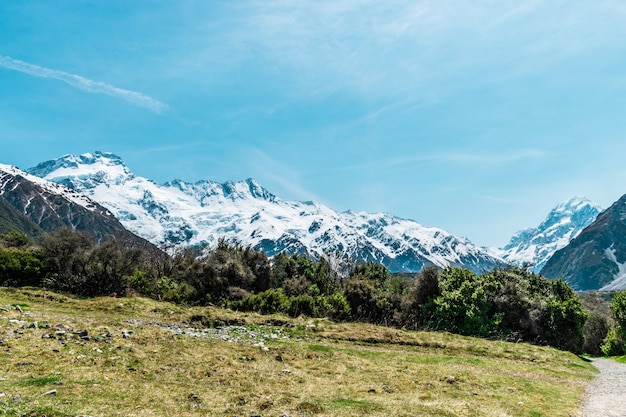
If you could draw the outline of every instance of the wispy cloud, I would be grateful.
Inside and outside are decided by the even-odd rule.
[[[291,198],[299,200],[308,200],[322,202],[324,199],[305,188],[300,182],[300,176],[297,170],[277,160],[258,148],[252,147],[246,150],[249,156],[247,166],[266,179],[275,183],[291,194]]]
[[[151,97],[141,93],[116,87],[106,83],[89,79],[78,75],[39,66],[5,56],[0,55],[0,67],[2,67],[31,75],[37,77],[55,79],[66,83],[81,90],[92,93],[109,95],[149,109],[157,114],[161,114],[167,110],[169,106]]]
[[[418,164],[431,163],[454,164],[460,164],[477,166],[492,165],[502,165],[527,160],[536,160],[546,158],[551,156],[551,152],[541,149],[530,148],[514,150],[509,152],[455,152],[411,155],[399,157],[395,157],[359,164],[355,164],[336,167],[335,171],[344,171],[378,169],[395,169],[408,167],[412,167]]]
[[[480,153],[456,152],[445,154],[434,155],[427,158],[437,161],[449,162],[474,163],[482,164],[491,163],[501,163],[501,164],[514,162],[522,160],[545,158],[551,154],[549,152],[541,149],[530,148],[528,149],[521,149],[508,152],[498,153]]]

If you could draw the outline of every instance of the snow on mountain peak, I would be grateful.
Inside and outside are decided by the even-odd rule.
[[[74,155],[66,155],[60,158],[38,164],[37,166],[29,169],[28,172],[36,176],[65,185],[70,188],[79,189],[95,188],[99,184],[112,182],[118,184],[122,184],[128,180],[133,178],[134,174],[128,169],[121,158],[113,153],[97,151],[93,153],[86,153],[78,156]]]
[[[515,264],[526,264],[531,265],[533,271],[539,272],[551,256],[558,250],[564,247],[586,227],[594,221],[601,210],[600,206],[583,196],[575,196],[561,203],[551,210],[547,217],[538,227],[525,229],[516,233],[504,248],[492,251],[500,255],[506,260]]]
[[[401,219],[387,213],[370,214],[366,213],[338,212],[316,202],[282,201],[252,179],[236,182],[217,183],[210,181],[200,181],[193,183],[177,180],[161,184],[133,175],[119,158],[112,154],[96,153],[65,157],[38,165],[30,172],[68,185],[80,192],[85,193],[107,208],[130,230],[164,249],[198,245],[214,246],[220,237],[246,245],[260,248],[270,255],[285,251],[314,256],[330,253],[362,262],[369,261],[383,263],[392,271],[419,271],[424,265],[464,266],[479,272],[502,264],[501,260],[488,254],[481,248],[464,239],[460,239],[441,229],[426,227],[414,221]]]

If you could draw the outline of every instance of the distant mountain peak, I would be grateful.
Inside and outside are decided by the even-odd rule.
[[[551,279],[561,277],[578,290],[596,289],[605,290],[620,290],[626,288],[626,206],[626,194],[598,215],[596,219],[565,247],[555,253],[540,272]]]
[[[555,214],[558,213],[564,213],[579,212],[585,209],[585,207],[589,207],[599,212],[601,211],[601,207],[589,199],[584,196],[579,195],[570,198],[557,205],[551,212]],[[549,214],[548,218],[551,216]]]
[[[593,222],[601,211],[600,206],[583,196],[575,196],[564,201],[553,208],[543,222],[535,228],[530,228],[519,231],[513,236],[508,244],[497,252],[506,260],[515,264],[527,264],[532,266],[533,271],[539,272],[551,256],[558,250],[564,247],[584,229]]]
[[[73,189],[82,189],[93,188],[102,183],[115,182],[113,183],[121,184],[134,177],[133,173],[125,164],[121,157],[109,152],[96,151],[92,153],[86,153],[79,155],[72,155],[68,154],[56,159],[40,163],[34,167],[27,170],[31,174],[61,184]]]

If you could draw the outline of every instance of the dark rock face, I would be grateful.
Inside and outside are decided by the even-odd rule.
[[[1,226],[5,231],[16,230],[35,238],[43,233],[65,228],[87,232],[98,242],[114,237],[120,241],[124,246],[145,249],[160,253],[160,250],[146,240],[135,235],[123,227],[121,223],[104,207],[71,190],[57,184],[49,184],[43,185],[28,179],[28,174],[21,174],[19,170],[13,170],[9,171],[0,169],[0,218],[7,219]]]
[[[555,253],[541,270],[541,274],[550,278],[562,278],[577,290],[589,290],[593,289],[614,290],[626,288],[626,194],[610,207],[599,215],[595,221],[581,232],[569,245]]]

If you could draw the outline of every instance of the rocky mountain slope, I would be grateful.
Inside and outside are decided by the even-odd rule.
[[[571,284],[577,290],[595,289],[614,290],[626,288],[626,194],[610,207],[599,215],[595,221],[583,231],[565,247],[555,253],[540,272],[550,278],[562,278]]]
[[[534,272],[538,273],[556,251],[563,248],[586,227],[590,225],[597,217],[601,210],[599,206],[582,196],[578,196],[565,201],[554,208],[538,227],[525,229],[514,235],[506,246],[494,253],[507,261],[517,265],[529,265]]]
[[[78,156],[70,155],[42,163],[28,171],[32,174],[63,185],[96,200],[113,213],[125,227],[162,248],[171,250],[188,246],[214,246],[220,238],[263,249],[269,256],[285,251],[313,256],[328,254],[357,261],[373,261],[382,263],[391,271],[420,271],[424,265],[462,266],[479,272],[503,264],[501,260],[466,239],[457,237],[440,228],[424,226],[414,221],[399,218],[387,213],[337,212],[316,202],[283,201],[251,179],[239,182],[218,183],[210,181],[200,181],[193,183],[177,180],[162,184],[134,175],[119,157],[110,153],[95,152]]]
[[[76,230],[89,232],[98,242],[110,237],[118,238],[127,246],[157,250],[152,244],[128,231],[122,225],[109,210],[83,195],[62,185],[47,181],[22,171],[12,166],[0,164],[0,218],[2,222],[1,226],[4,231],[17,230],[34,238],[46,231],[52,231],[62,228],[69,228]]]

